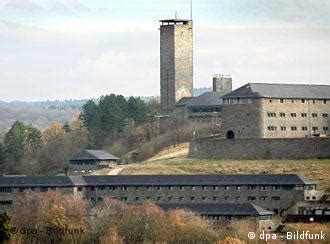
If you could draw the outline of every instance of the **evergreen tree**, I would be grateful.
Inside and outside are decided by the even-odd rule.
[[[139,98],[130,97],[127,103],[128,103],[128,114],[129,118],[133,119],[136,125],[140,125],[144,124],[147,120],[148,116],[147,112],[147,108],[145,102]]]
[[[70,124],[67,122],[65,122],[64,126],[63,124],[63,130],[66,132],[64,133],[69,133],[71,130]]]
[[[4,212],[0,214],[0,243],[5,243],[6,240],[10,240],[11,237],[14,232],[15,228],[12,224],[11,219],[12,221],[12,218],[8,213],[6,210]]]
[[[4,150],[4,146],[2,142],[0,142],[0,172],[2,175],[4,168],[5,159]]]
[[[10,130],[5,134],[4,142],[5,146],[5,155],[6,159],[15,162],[20,162],[24,155],[25,133],[26,133],[25,129],[26,129],[25,125],[21,122],[20,121],[16,121],[12,126]]]

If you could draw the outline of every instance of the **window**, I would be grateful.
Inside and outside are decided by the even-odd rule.
[[[267,186],[260,186],[260,190],[267,190]]]
[[[234,104],[235,103],[235,99],[231,98],[229,98],[228,101],[229,104]]]
[[[135,201],[139,201],[139,197],[135,197]]]
[[[195,197],[193,195],[191,198],[191,201],[195,201]]]
[[[318,127],[317,126],[313,126],[312,129],[314,131],[318,131]]]
[[[24,187],[20,187],[19,190],[19,192],[23,192],[29,188]]]
[[[301,103],[305,103],[305,99],[301,99]]]
[[[157,186],[157,190],[161,190],[161,186]]]
[[[160,201],[162,197],[160,196],[158,196],[157,199],[157,201]]]
[[[116,186],[111,186],[108,188],[112,191],[116,190]]]
[[[213,186],[213,190],[218,190],[218,186]]]
[[[146,186],[146,190],[149,191],[150,191],[150,186]]]
[[[48,187],[42,187],[40,188],[41,192],[48,192]]]
[[[91,191],[95,191],[95,187],[93,186],[91,186]]]
[[[80,192],[82,191],[82,187],[77,187],[77,191]]]
[[[267,196],[261,196],[259,199],[262,201],[266,201],[267,200]]]
[[[168,188],[169,190],[173,190],[173,186],[169,186]]]
[[[281,131],[286,131],[286,126],[281,126]]]
[[[105,190],[105,186],[99,186],[98,185],[97,190]],[[122,188],[123,190],[123,187]]]
[[[121,199],[120,197],[121,201],[127,201],[128,199],[128,197],[121,197]]]
[[[317,118],[317,113],[312,113],[312,117],[315,118]]]
[[[285,113],[281,112],[280,115],[280,117],[285,117]]]
[[[179,188],[180,190],[184,190],[184,186],[180,186]]]
[[[324,118],[328,118],[328,114],[327,113],[323,113],[322,116]]]
[[[195,190],[197,188],[194,186],[192,186],[192,190]]]
[[[206,190],[208,188],[206,186],[202,186],[202,190]]]
[[[184,200],[184,197],[180,196],[182,197],[179,197],[179,200],[182,201]]]
[[[278,196],[273,196],[272,195],[271,200],[277,200],[275,201],[280,200],[280,197]]]
[[[307,131],[308,130],[307,126],[303,126],[302,129],[302,131]]]
[[[272,186],[272,190],[279,190],[281,188],[278,186]]]
[[[328,127],[323,127],[323,131],[328,131]]]
[[[100,202],[104,200],[103,199],[102,197],[98,197],[98,201]]]
[[[297,127],[295,126],[291,126],[291,130],[293,131],[297,131]]]
[[[291,113],[291,117],[294,117],[292,118],[296,117],[296,113]]]
[[[13,205],[12,200],[0,200],[0,205],[12,205],[12,203]]]
[[[217,196],[213,196],[213,201],[217,201],[218,197]]]
[[[225,186],[225,188],[224,186],[225,190],[229,190],[229,186]]]
[[[270,98],[269,103],[272,103],[272,100]]]
[[[248,198],[248,201],[252,201],[256,200],[256,197],[254,196],[248,196],[247,200]]]
[[[169,203],[172,199],[172,197],[170,195],[168,198]]]
[[[276,131],[277,129],[277,127],[275,126],[269,126],[266,128],[270,131]]]
[[[241,188],[241,186],[236,186],[236,190],[240,190]]]
[[[301,113],[301,117],[305,117],[303,118],[307,117],[307,113]]]
[[[238,201],[242,198],[240,196],[236,196],[236,201]]]
[[[294,187],[291,185],[284,185],[283,188],[283,190],[293,190]]]
[[[150,199],[149,195],[147,198],[146,196],[146,200],[150,200]]]
[[[326,104],[327,102],[327,100],[325,98],[323,101],[323,104]]]
[[[138,191],[139,189],[138,185],[137,187],[136,185],[135,190]]]
[[[224,198],[225,200],[229,200],[229,196],[225,196]]]
[[[267,115],[269,117],[276,117],[276,113],[272,112],[268,112]]]
[[[283,103],[284,100],[282,99],[280,99],[280,103]]]
[[[255,190],[256,188],[256,186],[248,186],[248,190]]]
[[[204,196],[202,196],[202,200],[205,201],[206,201],[206,197]]]

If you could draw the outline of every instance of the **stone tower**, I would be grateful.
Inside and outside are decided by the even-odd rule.
[[[216,92],[231,92],[232,90],[232,79],[230,75],[217,74],[213,76],[213,91]]]
[[[176,19],[169,19],[165,20],[160,20],[161,23],[160,28],[160,74],[161,114],[168,114],[172,113],[175,103],[183,97],[191,97],[193,90],[193,36],[192,21],[190,20]]]

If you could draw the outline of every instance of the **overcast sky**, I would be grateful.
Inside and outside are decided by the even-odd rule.
[[[179,18],[189,18],[189,11],[190,0],[32,0],[0,0],[0,100],[34,100],[84,98],[96,98],[104,94],[115,93],[144,96],[159,95],[159,18],[173,18],[176,10]],[[194,31],[194,87],[210,87],[213,73],[232,74],[235,89],[248,82],[303,83],[330,84],[330,0],[194,0],[193,7]]]

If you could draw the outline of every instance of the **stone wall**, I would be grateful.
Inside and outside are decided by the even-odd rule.
[[[291,138],[257,139],[235,139],[231,140],[225,139],[200,139],[190,142],[189,157],[198,158],[234,159],[300,159],[323,158],[330,158],[330,138]]]

